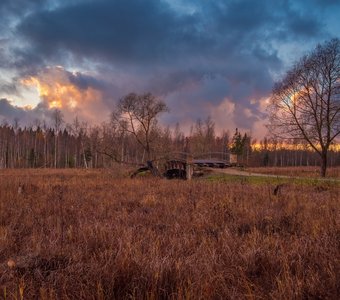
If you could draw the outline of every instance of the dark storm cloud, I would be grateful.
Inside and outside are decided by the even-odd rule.
[[[1,18],[0,25],[0,35],[4,35],[8,33],[8,31],[13,25],[13,23],[17,23],[18,19],[22,18],[30,12],[34,11],[38,8],[42,8],[47,5],[49,1],[39,0],[1,0],[0,5],[0,14]]]
[[[45,1],[3,0],[0,5],[0,13],[16,16],[16,26],[12,28],[13,35],[22,43],[11,45],[10,50],[3,54],[3,63],[16,69],[22,76],[35,75],[45,65],[79,66],[83,69],[91,68],[97,71],[96,75],[68,72],[69,80],[81,89],[93,88],[104,91],[106,104],[109,105],[109,99],[115,99],[131,91],[141,92],[148,91],[164,96],[171,107],[174,121],[178,121],[179,116],[200,117],[207,113],[207,107],[220,105],[226,99],[235,105],[235,123],[248,128],[259,118],[263,118],[259,110],[259,101],[254,101],[269,95],[273,82],[273,73],[278,73],[285,67],[280,48],[288,44],[299,44],[303,48],[305,42],[315,43],[329,37],[332,33],[326,31],[327,14],[339,12],[339,1],[326,0],[294,1],[279,0],[275,1],[267,0],[260,1],[246,0],[185,1],[155,0],[101,0]],[[185,116],[184,107],[188,112]],[[5,21],[0,20],[3,26]]]
[[[240,105],[236,104],[235,108],[235,112],[233,118],[234,124],[235,124],[237,128],[252,128],[252,126],[255,122],[259,120],[259,116],[255,115],[251,115],[247,114],[245,108]]]
[[[268,38],[273,32],[275,26],[284,30],[296,29],[297,33],[305,34],[308,26],[314,29],[319,25],[317,20],[305,20],[295,12],[294,22],[288,23],[290,16],[294,12],[281,1],[273,2],[263,1],[264,5],[258,5],[258,1],[228,1],[204,1],[198,4],[196,12],[180,14],[164,1],[156,0],[143,1],[139,0],[117,0],[113,1],[86,1],[73,5],[54,10],[41,10],[28,16],[18,27],[17,31],[33,44],[34,53],[49,57],[64,55],[64,50],[70,51],[78,55],[100,59],[105,58],[115,64],[126,63],[132,64],[155,63],[171,64],[175,62],[195,59],[202,60],[217,59],[225,56],[243,52],[251,53],[254,47],[259,43],[258,38]],[[271,13],[274,7],[282,9],[281,13]],[[314,35],[316,30],[311,30],[310,34]],[[265,33],[261,30],[266,27]]]
[[[114,99],[117,99],[127,92],[123,90],[120,87],[115,85],[115,82],[111,81],[107,76],[99,76],[98,74],[92,75],[85,74],[81,72],[70,72],[60,68],[60,72],[64,73],[68,79],[70,83],[77,87],[79,90],[84,91],[90,88],[101,92],[103,96],[102,102],[108,107],[106,108],[112,109],[113,107],[112,102],[113,104]],[[148,91],[147,89],[144,91]]]
[[[103,81],[96,78],[92,76],[84,74],[80,72],[73,73],[69,72],[67,72],[70,82],[75,85],[79,88],[84,90],[90,87],[100,90],[104,90],[108,88],[108,84]]]
[[[245,36],[250,35],[269,23],[273,22],[275,17],[271,13],[269,3],[268,1],[262,1],[260,6],[257,1],[246,0],[242,1],[217,1],[211,4],[206,4],[206,6],[210,6],[210,9],[205,7],[212,17],[216,19],[216,27],[218,31],[228,34],[230,38],[232,34],[237,33],[240,35],[232,37],[235,40],[241,41]]]
[[[8,83],[1,83],[0,81],[0,92],[5,92],[3,93],[14,95],[18,95],[20,94],[18,90],[17,86],[14,82]]]
[[[323,26],[322,25],[322,21],[315,18],[315,16],[309,14],[307,15],[302,15],[298,13],[292,13],[291,17],[287,23],[289,31],[290,32],[294,35],[295,35],[299,37],[311,37],[319,35],[323,34],[322,30]]]
[[[178,17],[163,1],[121,0],[107,1],[86,2],[52,11],[43,11],[33,14],[24,20],[18,28],[19,32],[30,39],[41,53],[47,55],[56,54],[56,50],[65,49],[84,55],[101,56],[115,60],[134,61],[167,59],[167,51],[184,51],[189,44],[193,46],[202,46],[201,39],[195,28],[195,16]]]
[[[7,13],[7,15],[12,14],[17,14],[27,10],[28,8],[33,7],[42,3],[44,1],[26,0],[2,0],[0,3],[0,11],[3,12]]]
[[[3,118],[7,118],[12,119],[17,118],[19,119],[23,117],[24,114],[25,116],[25,111],[23,108],[19,108],[12,105],[7,99],[3,98],[4,99],[0,99],[0,116]]]
[[[0,101],[0,124],[5,123],[9,124],[13,124],[17,122],[22,126],[31,126],[38,122],[38,123],[45,122],[48,124],[53,124],[53,120],[52,118],[53,114],[53,110],[48,109],[48,107],[43,103],[41,103],[33,109],[30,109],[16,106],[7,99],[3,97]]]
[[[0,123],[6,122],[9,123],[13,123],[15,119],[16,120],[23,124],[28,124],[32,123],[34,119],[40,119],[40,121],[45,113],[42,109],[37,107],[37,108],[33,110],[29,110],[24,108],[18,107],[12,104],[8,99],[4,98],[0,100]]]

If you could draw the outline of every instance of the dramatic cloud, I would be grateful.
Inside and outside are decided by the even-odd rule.
[[[41,104],[49,109],[59,109],[63,111],[67,119],[77,116],[86,120],[95,122],[99,115],[103,115],[107,111],[107,107],[103,104],[103,92],[99,89],[103,86],[97,80],[89,76],[84,75],[78,72],[76,73],[72,73],[65,70],[61,67],[52,67],[44,69],[35,76],[30,76],[22,79],[22,84],[35,87],[38,91],[41,99]]]
[[[32,125],[38,121],[39,123],[50,120],[51,111],[47,110],[41,103],[33,109],[29,107],[20,107],[16,106],[7,99],[3,98],[4,99],[0,99],[0,124],[9,124],[13,125],[15,123],[22,125]]]
[[[2,120],[0,121],[6,121],[6,118],[19,118],[25,115],[25,111],[27,111],[23,108],[19,108],[12,105],[7,99],[3,98],[4,99],[0,99],[0,116]]]
[[[317,43],[338,35],[340,6],[339,1],[288,1],[218,0],[214,1],[174,0],[104,0],[42,1],[4,0],[0,6],[0,65],[9,74],[0,79],[2,97],[11,98],[25,97],[25,86],[37,89],[40,102],[47,110],[57,106],[70,116],[76,114],[94,122],[103,120],[103,112],[109,112],[116,100],[131,91],[140,92],[148,91],[163,97],[170,107],[171,113],[161,119],[166,124],[190,124],[198,118],[204,119],[209,115],[214,118],[217,128],[234,130],[236,126],[244,130],[252,130],[254,135],[264,135],[264,113],[263,102],[269,95],[274,81],[291,63]]]

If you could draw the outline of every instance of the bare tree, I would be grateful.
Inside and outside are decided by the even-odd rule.
[[[85,121],[81,122],[78,117],[77,115],[70,126],[70,130],[72,134],[76,137],[77,141],[76,146],[76,150],[74,156],[75,164],[76,166],[80,165],[81,158],[83,161],[84,166],[87,170],[88,166],[85,150],[84,141],[86,139],[87,133],[87,129],[88,125]]]
[[[327,156],[331,144],[335,142],[340,133],[340,39],[334,39],[322,45],[318,45],[314,51],[304,57],[294,65],[292,69],[288,71],[284,78],[275,84],[269,107],[270,123],[269,128],[277,137],[284,138],[291,138],[299,140],[305,140],[319,155],[321,162],[321,168],[320,173],[323,178],[326,174],[327,164]]]
[[[124,131],[133,135],[138,143],[141,145],[146,154],[148,160],[151,158],[152,144],[156,135],[154,134],[157,129],[157,118],[160,113],[167,112],[168,108],[163,101],[150,93],[147,93],[139,95],[134,93],[130,93],[119,100],[116,110],[112,114],[112,121],[119,125]]]
[[[54,168],[57,168],[58,147],[58,141],[59,133],[61,129],[61,127],[64,121],[62,112],[58,109],[55,109],[52,114],[52,118],[54,130],[55,130],[54,134],[55,138],[54,143]]]

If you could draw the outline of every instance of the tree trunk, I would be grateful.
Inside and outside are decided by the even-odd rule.
[[[321,156],[321,165],[320,176],[322,177],[326,177],[327,163],[327,151],[322,151]]]
[[[58,137],[56,132],[55,135],[56,133],[55,138],[55,142],[54,147],[55,145],[54,152],[54,168],[57,168],[57,149]]]
[[[151,151],[150,146],[148,141],[147,140],[145,149],[147,160],[151,160]]]

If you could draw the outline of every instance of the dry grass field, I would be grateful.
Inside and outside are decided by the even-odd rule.
[[[1,170],[0,175],[0,298],[11,299],[251,299],[340,299],[340,185],[324,182],[319,184],[285,183],[274,194],[275,184],[267,181],[254,184],[240,180],[194,180],[190,182],[147,178],[134,179],[120,178],[106,170],[86,171],[78,170]]]

